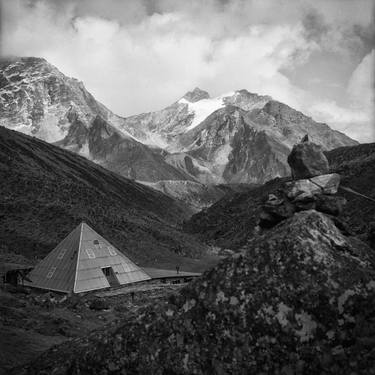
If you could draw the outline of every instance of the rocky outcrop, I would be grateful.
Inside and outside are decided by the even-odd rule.
[[[260,217],[259,225],[264,228],[269,228],[290,217],[296,212],[304,210],[316,209],[327,214],[336,216],[340,215],[346,202],[345,198],[335,196],[338,190],[340,182],[340,175],[336,173],[316,175],[320,173],[324,173],[329,170],[328,160],[322,152],[320,147],[308,141],[308,136],[306,135],[299,144],[295,145],[288,157],[288,161],[291,167],[293,176],[310,176],[311,178],[299,179],[284,183],[274,194],[270,194],[262,209]]]
[[[308,139],[306,136],[306,140],[294,146],[292,150],[287,159],[292,171],[292,176],[297,179],[310,178],[318,175],[322,175],[328,173],[329,169],[328,161],[326,157],[323,152],[322,147],[314,143],[308,141]]]
[[[201,88],[196,87],[195,89],[186,93],[183,97],[185,99],[193,103],[199,101],[203,99],[209,99],[209,97],[210,97],[208,92],[200,89]]]
[[[201,240],[216,246],[236,250],[247,243],[248,239],[254,235],[254,229],[258,224],[261,211],[270,194],[278,195],[278,190],[284,188],[286,182],[291,182],[291,178],[274,179],[261,186],[250,188],[231,197],[224,198],[209,208],[193,216],[184,226],[185,230],[198,235]],[[351,232],[359,235],[370,244],[375,245],[370,224],[375,221],[375,203],[365,197],[375,200],[375,152],[375,143],[337,149],[326,153],[331,167],[332,171],[340,174],[340,184],[338,192],[347,202],[339,219],[346,223]],[[360,193],[366,197],[354,194],[343,189],[343,187],[348,187]]]
[[[80,343],[69,343],[45,354],[25,370],[28,374],[56,373],[61,374],[115,373],[138,374],[306,374],[375,374],[375,360],[373,345],[375,338],[375,323],[373,317],[375,290],[373,259],[369,248],[344,236],[327,216],[312,210],[297,213],[261,236],[257,236],[243,248],[240,255],[228,258],[166,303],[152,306],[138,312],[137,317],[116,330],[98,333]]]

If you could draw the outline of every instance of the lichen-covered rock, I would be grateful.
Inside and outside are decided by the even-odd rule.
[[[308,141],[296,144],[289,155],[287,160],[290,167],[292,171],[292,176],[297,179],[302,179],[327,174],[329,171],[329,166],[328,161],[325,155],[324,155],[322,147],[318,145]]]
[[[373,349],[375,341],[375,287],[373,259],[370,249],[343,236],[327,216],[312,210],[298,213],[266,233],[257,237],[243,249],[243,255],[228,258],[195,282],[183,289],[181,294],[172,297],[167,303],[145,308],[131,321],[114,331],[98,333],[83,341],[68,344],[45,354],[24,370],[29,374],[256,374],[375,374],[375,353]]]

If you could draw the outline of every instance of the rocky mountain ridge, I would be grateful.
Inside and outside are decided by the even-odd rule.
[[[125,119],[121,127],[134,136],[146,143],[156,143],[170,152],[166,160],[170,163],[190,174],[191,177],[203,183],[263,183],[275,177],[287,176],[290,172],[286,159],[291,148],[307,133],[314,142],[328,150],[342,146],[353,145],[357,143],[341,133],[331,129],[325,124],[317,122],[290,107],[267,96],[260,96],[243,89],[214,98],[209,98],[207,92],[196,88],[174,104],[160,111],[133,116]],[[187,98],[193,98],[191,102]],[[198,93],[195,98],[194,92]]]
[[[160,181],[182,181],[173,185],[183,187],[177,194],[186,196],[186,203],[197,192],[195,183],[208,185],[225,184],[261,184],[275,177],[287,176],[290,172],[286,158],[292,146],[305,134],[309,134],[312,140],[327,150],[357,143],[344,135],[267,96],[258,95],[241,89],[211,99],[207,91],[196,88],[169,106],[159,111],[122,118],[113,113],[93,97],[77,79],[67,77],[45,60],[37,58],[15,58],[0,60],[0,124],[9,128],[33,135],[79,154],[125,177],[157,186]],[[215,193],[202,200],[200,208],[207,207],[213,200],[223,196]],[[191,184],[183,183],[190,180]]]

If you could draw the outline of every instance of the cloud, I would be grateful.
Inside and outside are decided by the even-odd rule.
[[[353,138],[363,142],[375,141],[375,115],[374,111],[375,105],[374,85],[375,81],[374,73],[375,59],[375,50],[373,50],[367,55],[366,55],[353,72],[350,78],[346,89],[348,96],[348,105],[344,108],[333,101],[321,101],[314,104],[308,111],[316,119],[327,122]]]
[[[300,110],[311,113],[313,105],[321,120],[342,129],[344,124],[357,120],[352,114],[354,99],[350,98],[350,108],[345,108],[331,100],[319,100],[291,79],[287,72],[304,65],[314,53],[335,50],[350,56],[337,62],[357,64],[368,49],[371,31],[368,15],[371,1],[358,0],[355,7],[351,1],[307,1],[236,0],[222,1],[217,0],[195,1],[159,0],[82,0],[78,1],[70,0],[3,0],[3,52],[7,54],[44,57],[66,74],[82,80],[95,97],[121,116],[159,109],[169,105],[195,86],[208,90],[213,95],[243,88],[262,94],[267,94]],[[358,93],[357,103],[361,101],[359,83],[367,70],[360,68],[358,74],[353,74],[352,85]],[[318,82],[319,74],[318,70],[314,76]],[[335,16],[337,9],[343,10]]]

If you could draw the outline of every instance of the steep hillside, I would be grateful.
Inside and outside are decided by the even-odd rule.
[[[148,181],[157,181],[165,179],[173,179],[182,180],[192,178],[165,162],[162,151],[151,149],[138,141],[124,129],[120,130],[119,125],[124,120],[113,113],[95,99],[85,88],[82,82],[64,75],[56,68],[42,58],[31,58],[0,59],[0,125],[32,135],[49,142],[71,150],[109,169],[129,178]]]
[[[244,245],[248,239],[254,235],[254,227],[256,226],[262,204],[269,194],[277,190],[288,178],[275,179],[259,187],[222,199],[208,209],[198,213],[185,223],[186,231],[200,235],[202,239],[221,247],[235,249]],[[357,146],[340,148],[326,153],[332,170],[341,174],[342,178],[341,184],[369,197],[375,199],[375,144],[366,144]],[[375,203],[364,198],[340,189],[339,194],[344,196],[348,202],[344,211],[342,219],[348,224],[352,231],[366,235],[370,228],[370,223],[375,221]]]
[[[30,258],[44,256],[81,221],[85,221],[135,260],[143,264],[168,263],[185,262],[180,256],[199,257],[203,254],[205,248],[191,237],[178,231],[178,223],[189,214],[189,210],[172,199],[147,187],[121,177],[75,154],[26,135],[0,127],[0,244],[9,251],[20,253]],[[191,260],[191,264],[198,263]]]
[[[85,339],[67,343],[44,354],[33,363],[11,373],[21,374],[158,374],[374,374],[375,360],[373,349],[375,326],[374,317],[375,289],[374,257],[369,248],[359,241],[354,242],[342,234],[328,217],[313,210],[298,213],[242,248],[242,254],[228,258],[165,302],[150,305],[140,310],[119,327],[95,333]]]

